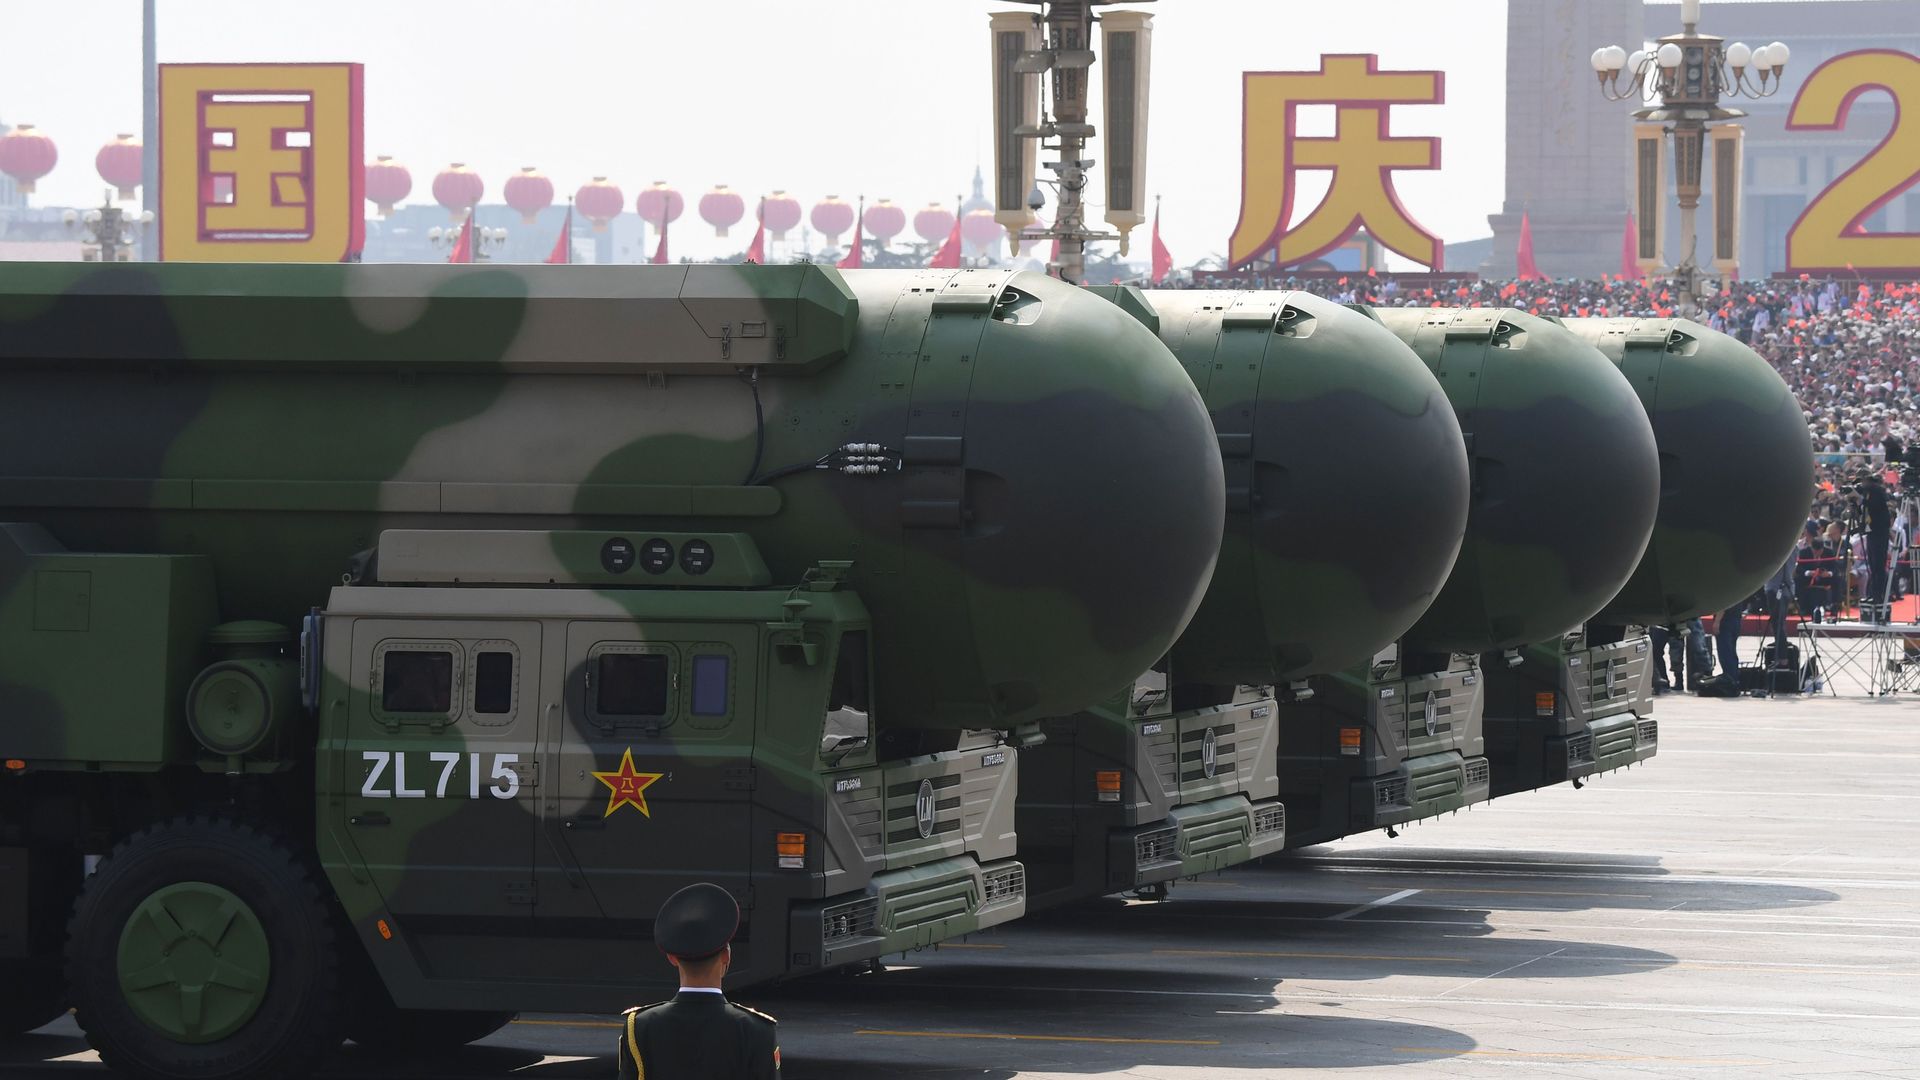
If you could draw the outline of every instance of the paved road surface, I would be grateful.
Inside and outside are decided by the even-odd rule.
[[[787,1077],[826,1080],[926,1077],[1127,1077],[1178,1080],[1338,1069],[1343,1076],[1714,1076],[1920,1077],[1920,700],[1713,701],[1666,697],[1659,702],[1663,749],[1653,763],[1588,785],[1530,793],[1413,829],[1396,841],[1375,833],[1177,888],[1166,903],[1106,901],[1022,922],[957,947],[911,956],[882,974],[799,983],[746,999],[781,1018]],[[610,1075],[614,1023],[607,1017],[532,1016],[445,1061],[392,1062],[346,1053],[339,1073],[374,1077],[589,1077]],[[103,1074],[69,1019],[0,1051],[0,1080],[81,1080]]]

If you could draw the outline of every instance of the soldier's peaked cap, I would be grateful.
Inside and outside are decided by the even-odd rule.
[[[698,883],[681,889],[667,899],[655,920],[654,935],[657,945],[664,952],[679,959],[697,960],[716,954],[729,943],[738,928],[740,913],[737,903],[723,887],[709,883]]]

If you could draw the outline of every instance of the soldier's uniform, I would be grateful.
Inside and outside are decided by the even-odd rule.
[[[780,1072],[776,1021],[768,1015],[730,1001],[717,989],[683,987],[671,1000],[626,1011],[617,1051],[620,1080],[777,1080]],[[664,904],[655,923],[655,939],[663,951],[684,961],[708,958],[727,946],[738,926],[739,907],[725,890],[710,884],[697,884],[678,891]]]

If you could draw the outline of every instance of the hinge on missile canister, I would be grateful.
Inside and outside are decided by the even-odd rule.
[[[732,326],[730,322],[723,324],[720,341],[721,345],[721,358],[726,359],[730,358],[732,334]]]

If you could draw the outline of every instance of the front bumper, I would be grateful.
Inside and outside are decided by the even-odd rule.
[[[1406,760],[1392,773],[1354,779],[1350,803],[1353,825],[1360,830],[1381,828],[1448,812],[1489,799],[1489,767],[1485,757],[1465,757],[1454,750]]]
[[[1121,891],[1218,870],[1283,850],[1285,843],[1285,808],[1277,798],[1255,801],[1239,794],[1173,808],[1165,820],[1150,825],[1114,830],[1109,834],[1108,891]]]
[[[1655,757],[1658,747],[1658,720],[1625,714],[1591,722],[1584,731],[1562,738],[1549,739],[1547,747],[1547,764],[1551,781],[1561,781],[1579,779],[1625,767]]]
[[[790,967],[796,975],[808,969],[823,970],[932,945],[1013,920],[1025,913],[1027,896],[1024,866],[1012,859],[981,864],[971,856],[960,856],[875,875],[864,890],[793,906],[790,923]]]

